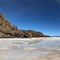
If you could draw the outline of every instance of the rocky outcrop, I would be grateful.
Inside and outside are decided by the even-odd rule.
[[[28,31],[24,30],[18,30],[17,27],[13,26],[8,20],[7,21],[1,13],[0,15],[0,38],[27,38],[36,37],[40,37],[45,36],[42,32],[38,32],[30,30],[26,30]]]
[[[18,34],[18,29],[12,25],[9,21],[4,18],[2,14],[0,14],[0,32],[4,34],[4,37],[6,37],[6,35],[9,35],[9,37],[15,37],[16,34]],[[1,33],[0,35],[1,37]],[[3,37],[3,36],[2,35],[2,37]]]

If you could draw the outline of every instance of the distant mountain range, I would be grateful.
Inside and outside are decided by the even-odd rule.
[[[7,21],[1,13],[0,16],[0,38],[25,38],[38,37],[48,37],[41,32],[39,32],[31,30],[20,30],[16,27],[11,24],[8,20]]]

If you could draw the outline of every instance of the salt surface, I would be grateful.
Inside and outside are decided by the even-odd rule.
[[[46,39],[39,42],[38,41],[34,42],[31,40],[19,40],[15,39],[17,40],[0,40],[0,52],[1,56],[0,54],[0,60],[48,60],[49,57],[49,60],[56,60],[59,59],[60,60],[60,40],[46,40]],[[30,42],[32,43],[29,43]],[[57,59],[55,59],[55,58],[56,58]]]

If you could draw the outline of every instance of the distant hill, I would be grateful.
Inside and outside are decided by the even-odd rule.
[[[46,34],[45,36],[42,32],[38,32],[31,30],[20,30],[16,28],[18,27],[13,26],[8,20],[7,21],[1,13],[0,16],[0,38],[25,38],[38,37],[46,37]]]

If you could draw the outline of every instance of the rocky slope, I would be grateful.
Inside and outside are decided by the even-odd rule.
[[[1,13],[0,15],[0,38],[26,38],[30,37],[28,38],[33,37],[41,37],[45,36],[43,33],[30,30],[25,31],[27,30],[18,30],[16,26],[15,28],[8,20],[7,21]]]

